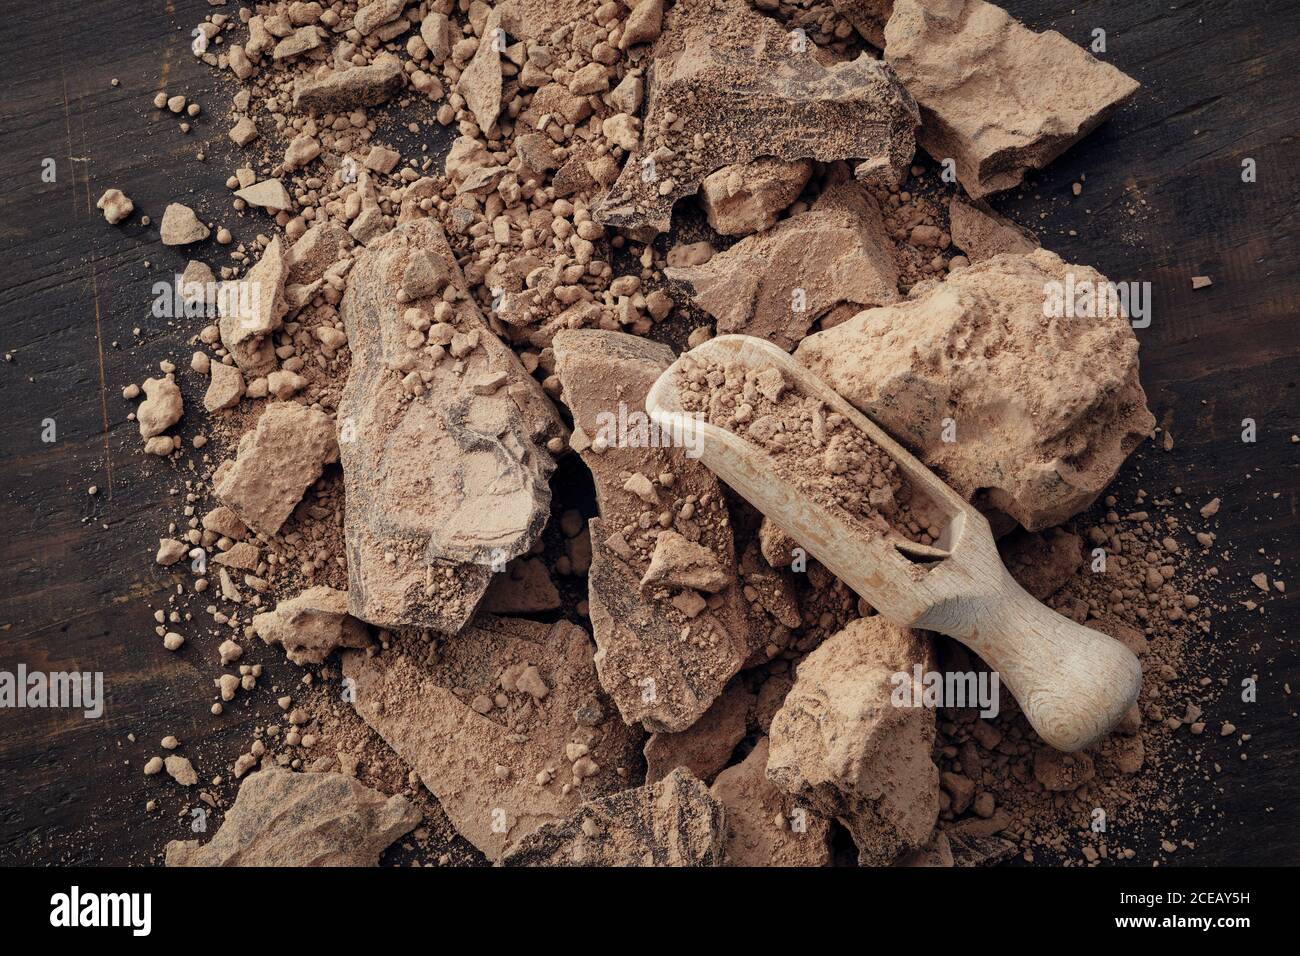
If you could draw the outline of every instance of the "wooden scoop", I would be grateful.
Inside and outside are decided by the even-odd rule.
[[[894,624],[944,633],[965,644],[998,672],[1038,734],[1053,747],[1068,752],[1085,747],[1109,732],[1136,700],[1142,677],[1136,656],[1118,641],[1067,619],[1036,600],[1015,582],[1003,566],[987,519],[859,411],[779,347],[750,336],[728,335],[715,338],[689,351],[661,374],[646,398],[647,411],[660,428],[689,437],[702,448],[702,462]],[[778,475],[773,459],[758,446],[681,408],[679,391],[682,363],[689,358],[699,363],[738,364],[755,370],[774,365],[802,394],[819,399],[861,429],[896,462],[915,494],[929,499],[942,529],[936,548],[920,545],[894,535],[866,535]]]

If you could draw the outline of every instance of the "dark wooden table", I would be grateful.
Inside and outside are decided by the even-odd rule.
[[[164,357],[185,364],[195,327],[150,316],[151,286],[183,267],[185,256],[159,243],[156,225],[167,202],[180,199],[250,239],[258,223],[230,215],[224,181],[235,164],[225,137],[229,90],[188,52],[190,30],[211,8],[202,0],[23,0],[7,7],[0,42],[7,82],[0,105],[0,352],[0,529],[0,668],[104,671],[108,704],[99,721],[61,710],[0,711],[0,863],[115,863],[156,861],[165,840],[190,836],[171,798],[160,815],[146,814],[145,801],[164,792],[140,770],[166,732],[182,737],[206,779],[246,747],[258,711],[236,707],[219,722],[207,715],[216,651],[202,642],[170,655],[153,632],[152,610],[165,604],[172,578],[151,562],[160,532],[176,514],[187,471],[144,456],[121,389],[150,375]],[[1149,450],[1127,466],[1121,481],[1161,493],[1179,484],[1194,502],[1220,495],[1224,577],[1237,586],[1261,569],[1290,580],[1297,555],[1297,355],[1300,349],[1300,103],[1295,78],[1300,56],[1300,2],[1013,0],[1005,6],[1035,29],[1055,28],[1080,44],[1105,29],[1108,59],[1144,84],[1132,103],[1019,194],[998,198],[997,208],[1040,230],[1043,242],[1069,260],[1093,265],[1112,279],[1153,283],[1153,321],[1140,335],[1143,380],[1158,421],[1177,437],[1172,454]],[[1215,826],[1186,824],[1197,845],[1174,858],[1185,863],[1300,863],[1296,698],[1300,685],[1294,602],[1275,598],[1261,615],[1238,610],[1217,615],[1214,633],[1228,690],[1209,713],[1252,734],[1244,764],[1230,740],[1206,739],[1202,759],[1222,764],[1205,816],[1223,815]],[[206,108],[188,137],[150,103],[158,88],[197,99]],[[94,203],[109,186],[123,188],[138,207],[128,225],[109,228]],[[1250,674],[1260,681],[1258,703],[1240,704],[1234,688]],[[1257,442],[1239,440],[1244,418],[1257,422]],[[1245,158],[1255,160],[1257,181],[1241,181]],[[225,261],[210,242],[197,250],[209,262]],[[1190,278],[1212,275],[1213,287],[1193,292]],[[41,441],[46,419],[54,420],[57,440]],[[58,173],[54,183],[41,178],[47,157]],[[1069,185],[1084,174],[1087,188],[1075,199]],[[199,416],[188,416],[181,433],[191,435]]]

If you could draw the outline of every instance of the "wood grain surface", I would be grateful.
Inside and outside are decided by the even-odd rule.
[[[181,737],[205,780],[225,771],[274,704],[234,707],[219,721],[209,715],[216,650],[203,643],[169,654],[154,633],[153,615],[175,584],[151,559],[166,522],[177,516],[189,470],[145,457],[121,387],[145,379],[165,357],[184,365],[195,328],[150,315],[151,286],[183,267],[186,256],[159,243],[157,223],[168,201],[185,201],[248,241],[266,222],[232,212],[224,182],[237,163],[226,135],[230,88],[189,53],[189,32],[211,8],[204,0],[19,0],[6,6],[0,44],[6,79],[0,105],[0,453],[0,668],[104,671],[108,709],[99,721],[61,710],[0,710],[0,863],[143,863],[157,861],[165,841],[192,836],[173,798],[155,815],[144,804],[164,791],[140,769],[165,733]],[[1291,584],[1297,554],[1297,355],[1300,351],[1300,103],[1295,78],[1300,56],[1300,3],[1257,0],[1167,3],[1126,0],[1009,0],[1004,6],[1034,29],[1054,28],[1085,45],[1098,27],[1108,34],[1105,58],[1141,81],[1142,89],[1117,115],[1018,193],[995,198],[994,207],[1039,231],[1044,245],[1117,281],[1151,281],[1154,295],[1151,327],[1139,331],[1143,383],[1157,418],[1177,439],[1172,453],[1145,445],[1123,471],[1117,487],[1165,493],[1177,485],[1192,503],[1220,496],[1221,569],[1232,588],[1262,570]],[[1206,713],[1252,735],[1247,747],[1209,734],[1198,746],[1207,779],[1189,776],[1203,813],[1180,824],[1187,841],[1170,863],[1300,863],[1300,820],[1292,809],[1298,771],[1300,670],[1294,602],[1277,597],[1253,614],[1239,608],[1215,615],[1218,695]],[[198,100],[205,108],[188,136],[150,101],[161,88]],[[94,202],[107,187],[123,188],[137,212],[123,227],[108,227]],[[1258,703],[1240,703],[1239,681],[1254,675],[1260,684]],[[211,263],[225,261],[212,241],[190,250]],[[381,128],[380,140],[411,142],[395,124]],[[1257,422],[1257,442],[1239,440],[1244,418]],[[1240,180],[1244,158],[1256,160],[1257,182]],[[54,160],[57,182],[42,182],[42,161]],[[1213,287],[1192,291],[1192,275],[1212,275]],[[191,413],[180,429],[188,439],[202,418]],[[47,418],[56,422],[57,441],[40,439]],[[449,135],[430,141],[430,153],[445,150]],[[1076,199],[1069,186],[1083,175],[1086,189]]]

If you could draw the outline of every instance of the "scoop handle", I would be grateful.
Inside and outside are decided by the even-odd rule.
[[[1134,653],[1117,640],[1065,618],[1029,594],[1002,567],[1000,581],[991,593],[966,598],[933,608],[911,626],[948,633],[980,655],[995,670],[1017,700],[1029,723],[1044,741],[1060,751],[1072,752],[1092,744],[1109,732],[1136,701],[1141,685],[1141,667]]]

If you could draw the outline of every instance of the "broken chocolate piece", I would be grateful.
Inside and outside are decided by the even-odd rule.
[[[179,388],[171,376],[161,378],[149,378],[143,383],[142,390],[147,398],[137,407],[136,416],[141,438],[147,440],[160,435],[178,421],[183,413],[183,399]]]
[[[659,781],[676,767],[686,767],[700,780],[709,783],[726,765],[736,747],[745,736],[749,714],[755,703],[755,696],[736,678],[692,726],[678,733],[655,733],[647,740],[644,750],[647,765],[646,782]]]
[[[1002,253],[1029,253],[1040,246],[1035,234],[997,213],[983,200],[968,202],[954,196],[949,205],[950,231],[952,243],[964,253],[971,262],[977,262]]]
[[[494,8],[487,19],[475,54],[460,76],[457,86],[480,129],[486,134],[495,124],[501,109],[502,85],[501,53],[504,48],[505,35],[501,28],[501,13]]]
[[[470,619],[494,573],[535,544],[548,518],[553,460],[544,443],[565,431],[554,408],[511,350],[490,331],[471,296],[440,226],[430,218],[408,221],[369,246],[352,267],[341,310],[352,354],[351,372],[338,409],[339,432],[348,506],[345,517],[351,614],[380,627],[415,626],[454,634]],[[413,259],[426,256],[438,262],[451,284],[438,301],[399,302],[398,292]],[[474,391],[472,383],[499,372],[512,383],[489,394]]]
[[[588,580],[590,611],[597,646],[596,665],[601,681],[627,722],[642,722],[650,731],[682,731],[697,721],[754,650],[745,604],[736,581],[734,539],[720,484],[711,472],[688,454],[683,442],[652,428],[643,406],[650,387],[675,356],[667,346],[623,333],[594,330],[563,330],[555,335],[556,372],[563,386],[563,398],[588,442],[578,448],[595,479],[600,517],[590,521],[593,558]],[[641,586],[662,533],[677,535],[710,553],[728,582],[693,618],[673,603],[675,587]],[[671,474],[671,487],[649,481]]]
[[[261,534],[274,535],[288,518],[306,490],[319,476],[325,465],[337,460],[339,452],[334,423],[324,412],[291,402],[272,402],[264,409],[255,429],[246,433],[240,441],[236,459],[224,461],[213,474],[213,489],[218,498],[250,528]]]
[[[665,530],[658,533],[649,566],[641,582],[642,589],[658,584],[713,593],[721,590],[734,581],[734,574],[723,568],[712,551],[687,539],[675,531]]]
[[[552,625],[480,615],[461,635],[442,644],[432,656],[416,635],[405,635],[377,657],[351,651],[343,655],[343,674],[354,682],[356,710],[418,774],[462,835],[492,860],[540,825],[565,818],[586,798],[611,793],[627,786],[617,769],[633,766],[640,737],[600,702],[590,639],[584,630],[564,621]]]
[[[221,340],[239,368],[250,377],[266,376],[276,369],[276,358],[271,333],[278,329],[289,309],[284,292],[287,270],[280,240],[278,235],[264,250],[256,265],[252,267],[244,278],[224,285],[219,300],[220,314],[219,325]]]
[[[299,285],[308,285],[322,278],[327,270],[344,255],[353,243],[344,227],[332,220],[317,224],[306,230],[285,255],[285,263],[289,270],[285,283]]]
[[[204,397],[204,407],[210,414],[236,406],[245,394],[246,387],[243,375],[236,366],[215,362],[210,365],[209,373],[210,377],[209,386]]]
[[[194,211],[189,207],[179,203],[171,203],[165,208],[160,228],[161,241],[168,246],[186,245],[206,239],[210,233],[209,228],[200,221]]]
[[[115,225],[131,215],[134,209],[134,203],[120,189],[110,188],[105,191],[95,205],[103,212],[105,220],[111,225]]]
[[[762,157],[747,163],[726,166],[703,179],[700,201],[711,227],[721,235],[746,235],[768,229],[776,222],[777,216],[797,198],[812,174],[813,163],[805,158],[789,162],[772,157]]]
[[[635,45],[652,41],[660,35],[662,27],[663,7],[663,0],[636,0],[624,24],[623,32],[619,42],[620,49],[626,49]]]
[[[313,586],[290,600],[281,601],[273,611],[253,615],[252,628],[268,645],[280,645],[292,663],[301,665],[322,663],[327,656],[338,648],[363,649],[373,644],[368,631],[363,623],[347,615],[347,593],[325,586]]]
[[[786,866],[817,867],[830,865],[829,821],[810,808],[802,805],[773,786],[766,776],[770,741],[765,737],[760,739],[744,761],[721,772],[709,792],[724,806],[727,831],[726,853],[728,866]]]
[[[885,33],[885,58],[920,107],[922,123],[918,141],[937,162],[954,159],[957,178],[974,199],[1019,185],[1028,169],[1041,169],[1101,123],[1137,90],[1139,84],[1111,64],[1099,60],[1055,31],[1034,33],[997,6],[978,0],[954,0],[938,4],[914,0],[896,0]]]
[[[724,861],[725,828],[723,806],[709,794],[708,788],[681,767],[659,782],[586,803],[568,819],[543,826],[525,838],[501,860],[505,866],[721,866]]]
[[[914,664],[926,671],[935,670],[930,638],[922,633],[894,627],[877,616],[858,620],[825,641],[799,664],[794,685],[771,723],[767,777],[782,791],[805,800],[822,815],[839,819],[853,835],[862,865],[887,865],[901,853],[929,841],[939,810],[938,771],[931,758],[935,735],[935,716],[930,708],[896,706],[891,698],[896,673],[911,681]]]
[[[888,65],[865,54],[845,63],[809,44],[792,50],[792,39],[779,23],[753,10],[744,0],[680,0],[665,15],[663,32],[654,46],[643,134],[610,192],[592,211],[597,221],[643,234],[668,231],[675,201],[696,192],[703,178],[726,165],[749,162],[765,155],[788,161],[806,158],[827,161],[852,157],[864,160],[864,177],[883,185],[897,185],[914,155],[914,134],[920,118],[915,104]]]
[[[1127,456],[1155,428],[1138,375],[1138,344],[1127,317],[1097,317],[1078,300],[1059,317],[1045,317],[1045,298],[1055,290],[1096,290],[1091,302],[1099,307],[1113,286],[1092,268],[1069,265],[1042,248],[1024,256],[1002,255],[951,273],[943,282],[926,281],[913,288],[906,302],[866,310],[849,321],[803,340],[796,357],[915,453],[961,494],[972,497],[981,510],[1006,513],[1030,531],[1058,525],[1089,506],[1111,481]],[[955,429],[956,440],[944,440],[945,429]],[[972,342],[971,347],[954,349],[952,342]]]
[[[788,218],[767,231],[747,238],[699,266],[668,268],[667,277],[687,283],[694,291],[693,302],[716,318],[718,332],[745,334],[765,338],[788,350],[793,349],[818,319],[845,303],[862,309],[898,299],[898,271],[877,202],[859,183],[848,181],[832,185],[818,199],[811,210]]]
[[[399,59],[391,54],[380,54],[369,66],[356,66],[335,72],[323,78],[298,79],[295,84],[293,102],[294,109],[321,113],[333,111],[344,111],[360,106],[374,106],[386,101],[404,85],[405,73]]]
[[[353,18],[353,25],[362,36],[367,36],[379,28],[396,20],[401,15],[409,0],[370,0],[360,5]]]
[[[401,795],[386,796],[341,773],[298,773],[268,766],[245,779],[218,832],[203,846],[197,841],[170,841],[166,848],[166,866],[273,866],[278,867],[377,866],[381,853],[397,839],[421,823],[421,813]]]
[[[273,212],[284,211],[292,211],[294,207],[293,201],[283,183],[277,179],[267,179],[236,191],[235,196],[250,205],[267,209]]]

